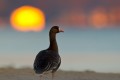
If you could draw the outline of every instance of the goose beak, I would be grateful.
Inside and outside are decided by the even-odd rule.
[[[65,31],[59,28],[59,32],[63,32]]]

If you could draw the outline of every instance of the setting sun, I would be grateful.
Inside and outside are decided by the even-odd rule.
[[[43,11],[37,8],[30,6],[23,6],[21,7],[20,7],[14,10],[11,15],[10,18],[10,22],[13,28],[19,31],[40,31],[44,29],[45,23],[45,17]]]

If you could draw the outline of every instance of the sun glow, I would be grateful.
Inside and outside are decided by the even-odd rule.
[[[108,21],[108,16],[104,9],[102,8],[98,9],[100,8],[96,9],[91,12],[90,18],[89,22],[90,20],[90,24],[96,28],[104,28],[107,24],[108,26],[109,19]]]
[[[10,22],[13,28],[20,31],[40,31],[44,29],[45,23],[45,16],[42,10],[39,9],[31,6],[23,6],[21,7],[20,7],[14,10],[11,15],[10,18]]]

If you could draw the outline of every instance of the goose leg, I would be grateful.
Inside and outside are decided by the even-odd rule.
[[[41,74],[40,76],[40,80],[43,80],[43,76]]]
[[[44,76],[44,80],[49,80],[49,76],[45,75]]]
[[[52,80],[54,79],[54,73],[52,73]]]

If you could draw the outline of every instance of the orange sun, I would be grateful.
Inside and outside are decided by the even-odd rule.
[[[21,7],[20,7],[14,10],[12,13],[10,17],[10,22],[13,28],[19,31],[40,31],[44,29],[45,23],[45,16],[42,10],[39,9],[31,6],[23,6]]]

